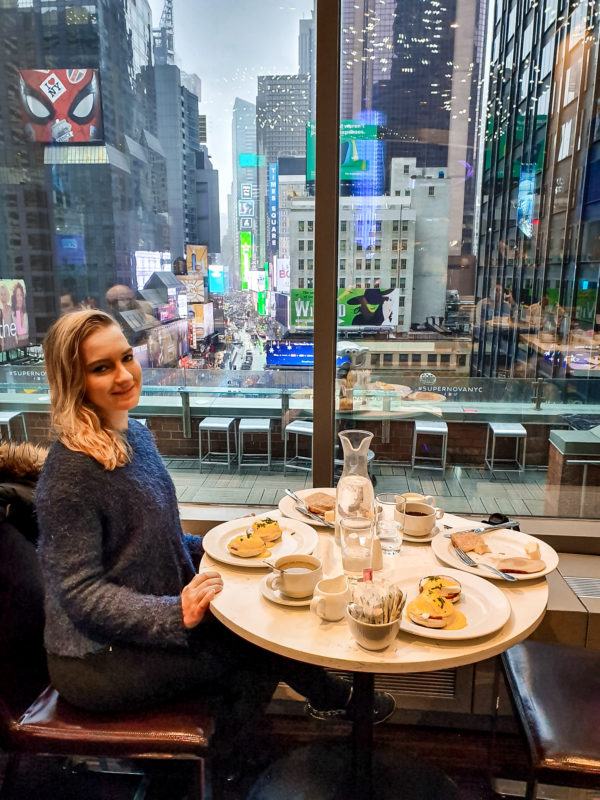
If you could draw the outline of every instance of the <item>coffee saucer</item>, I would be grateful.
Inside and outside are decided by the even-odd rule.
[[[428,535],[419,537],[413,536],[404,532],[403,535],[403,541],[408,541],[412,543],[426,543],[431,542],[436,535],[440,533],[440,529],[436,526],[434,526],[431,531]]]
[[[289,606],[304,606],[310,604],[313,595],[302,598],[292,598],[275,589],[271,585],[275,575],[269,574],[261,581],[260,588],[263,595],[266,599],[279,604]]]

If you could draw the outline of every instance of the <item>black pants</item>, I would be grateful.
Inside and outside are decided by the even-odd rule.
[[[342,708],[348,699],[349,687],[347,683],[327,673],[322,668],[279,656],[247,642],[231,632],[216,620],[212,619],[196,627],[191,635],[189,649],[166,649],[119,645],[81,659],[48,654],[49,671],[52,683],[61,696],[74,705],[87,710],[105,712],[136,710],[184,696],[206,696],[211,698],[216,716],[219,747],[233,746],[245,736],[256,716],[264,711],[279,681],[284,681],[318,708]]]

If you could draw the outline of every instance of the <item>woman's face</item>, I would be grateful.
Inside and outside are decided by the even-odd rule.
[[[97,409],[101,417],[113,427],[122,428],[127,416],[127,411],[135,407],[139,400],[142,383],[142,372],[140,364],[134,356],[132,349],[118,326],[112,325],[97,330],[86,338],[80,347],[86,378],[85,399]]]
[[[15,300],[16,308],[18,309],[22,309],[24,305],[24,295],[22,289],[18,288],[17,289],[15,293]]]
[[[9,302],[9,295],[7,287],[3,285],[0,285],[0,301],[3,305],[7,305]]]

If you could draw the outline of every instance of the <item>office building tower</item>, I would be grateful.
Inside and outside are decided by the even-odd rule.
[[[201,145],[195,153],[196,163],[196,174],[195,178],[196,192],[195,208],[196,212],[196,241],[206,245],[210,254],[221,252],[220,237],[219,200],[219,173],[213,166],[206,145]]]
[[[174,257],[185,256],[185,244],[203,244],[198,238],[196,215],[196,154],[199,148],[198,121],[198,97],[182,85],[181,73],[177,65],[155,65],[158,136],[166,157],[167,169],[167,185],[171,250]]]
[[[599,338],[598,278],[600,219],[600,125],[598,121],[598,87],[600,83],[597,42],[600,34],[600,23],[595,2],[571,2],[560,8],[555,0],[534,4],[508,0],[497,5],[494,18],[481,205],[481,223],[477,288],[478,310],[474,340],[472,373],[481,376],[513,375],[531,377],[584,376],[592,363],[577,354],[577,347],[591,347]]]
[[[314,9],[313,8],[310,19],[301,19],[299,22],[299,37],[298,42],[299,60],[299,73],[304,74],[309,76],[310,84],[309,94],[311,119],[315,119],[316,105],[316,25]]]
[[[256,120],[256,106],[240,98],[235,98],[232,120],[232,191],[229,197],[229,228],[232,244],[233,263],[230,272],[230,284],[232,288],[248,288],[247,280],[244,280],[245,274],[256,263],[255,248],[257,228],[256,205],[258,194],[258,166]]]
[[[58,0],[52,5],[35,0],[27,3],[4,5],[0,10],[0,124],[4,133],[0,146],[0,203],[12,211],[2,222],[2,275],[7,278],[19,278],[36,297],[29,319],[29,341],[39,341],[61,308],[61,295],[66,307],[86,298],[102,308],[107,289],[116,283],[134,286],[136,251],[168,251],[169,243],[164,224],[166,201],[161,173],[164,162],[156,137],[156,114],[151,67],[151,11],[146,0],[105,4],[76,0]],[[29,97],[43,97],[38,106],[31,103]],[[89,98],[81,114],[77,102]]]

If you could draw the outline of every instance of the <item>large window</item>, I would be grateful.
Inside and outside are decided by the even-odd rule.
[[[0,402],[25,411],[31,437],[43,443],[49,436],[41,340],[56,317],[80,308],[103,308],[116,316],[144,367],[146,388],[140,408],[176,478],[182,499],[205,501],[239,502],[274,503],[278,489],[265,489],[264,472],[223,464],[224,438],[218,432],[199,479],[198,423],[205,417],[269,417],[274,477],[290,460],[289,485],[310,485],[312,460],[321,460],[323,441],[285,435],[290,423],[313,419],[314,341],[327,322],[337,321],[336,365],[317,377],[337,399],[330,435],[343,426],[363,426],[374,432],[372,473],[384,489],[408,485],[414,420],[425,416],[449,425],[447,464],[441,465],[436,441],[424,441],[418,454],[446,470],[416,472],[423,485],[442,476],[457,489],[455,511],[482,513],[489,509],[469,483],[475,473],[483,480],[527,487],[506,497],[506,513],[599,516],[591,493],[581,483],[595,481],[595,441],[591,428],[600,420],[600,287],[597,52],[589,46],[599,27],[592,0],[522,4],[517,0],[459,0],[444,4],[429,0],[342,0],[340,30],[326,30],[328,41],[340,41],[339,136],[319,128],[316,105],[333,91],[331,81],[318,84],[317,15],[313,0],[272,8],[267,26],[254,5],[225,0],[211,13],[194,4],[27,0],[0,7],[0,365]],[[490,471],[485,442],[494,421],[522,424],[527,442],[526,470],[512,463],[513,442],[499,442],[500,458],[517,472]],[[318,182],[316,146],[325,138],[328,153],[339,153],[339,183],[335,193]],[[316,217],[316,203],[339,204],[339,228]],[[259,457],[267,451],[266,435],[246,437],[247,453]],[[329,224],[338,252],[324,256],[318,239]]]

